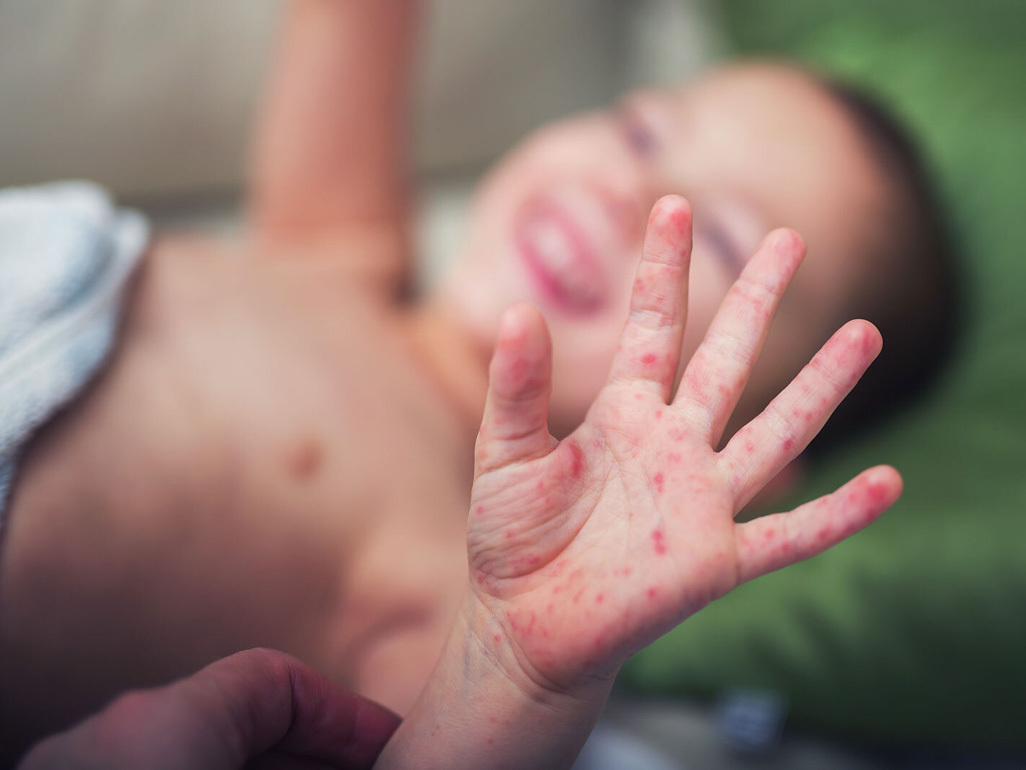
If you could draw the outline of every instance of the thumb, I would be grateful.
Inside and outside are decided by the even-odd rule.
[[[500,322],[498,335],[489,373],[489,386],[484,413],[476,447],[476,475],[514,463],[534,459],[548,453],[556,444],[547,427],[548,405],[551,388],[552,357],[551,340],[544,319],[538,310],[528,304],[517,304],[506,310]]]
[[[387,710],[339,687],[300,661],[276,651],[256,649],[238,653],[213,663],[192,676],[161,688],[136,691],[119,697],[98,714],[70,730],[47,739],[28,754],[18,770],[55,770],[59,768],[105,768],[109,770],[156,768],[203,770],[240,767],[251,757],[259,756],[265,767],[268,749],[295,759],[295,767],[305,760],[318,766],[370,768],[400,721]]]

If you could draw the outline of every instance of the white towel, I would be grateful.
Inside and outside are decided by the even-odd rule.
[[[98,371],[113,346],[124,288],[145,249],[149,230],[144,218],[135,212],[116,209],[103,189],[85,182],[69,182],[0,191],[0,526],[14,476],[16,461],[27,440],[56,410],[74,397]]]

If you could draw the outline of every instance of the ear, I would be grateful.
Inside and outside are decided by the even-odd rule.
[[[804,480],[807,474],[807,462],[800,455],[787,465],[763,487],[741,511],[736,518],[740,522],[746,521],[772,508],[777,503],[794,492]]]

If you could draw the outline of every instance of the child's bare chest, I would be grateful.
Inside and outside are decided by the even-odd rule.
[[[362,558],[355,552],[390,530],[395,544],[395,573],[409,571],[412,585],[427,579],[423,554],[438,546],[448,555],[453,542],[461,555],[471,466],[470,449],[408,351],[395,313],[357,288],[347,287],[337,273],[269,268],[204,271],[194,287],[174,287],[168,311],[195,305],[167,320],[161,345],[168,369],[179,373],[179,420],[196,422],[195,445],[174,459],[212,489],[196,495],[235,511],[246,529],[266,532],[272,547],[278,547],[293,533],[305,533],[312,541],[302,547],[314,555],[328,545],[334,565],[358,565]],[[207,468],[198,467],[194,459],[204,453],[211,446]],[[402,548],[419,548],[420,558],[405,556]],[[356,579],[352,566],[342,579]]]
[[[14,518],[25,522],[26,562],[43,552],[55,565],[55,579],[72,586],[61,632],[74,639],[78,628],[105,622],[133,644],[114,654],[142,657],[138,669],[183,670],[216,649],[264,644],[295,652],[346,679],[359,676],[360,656],[379,628],[394,629],[410,618],[431,636],[464,577],[464,523],[470,479],[471,451],[440,408],[383,311],[343,291],[287,271],[167,267],[157,259],[141,278],[118,353],[97,385],[42,438],[25,470],[26,492]],[[33,549],[33,531],[59,530],[70,551],[61,554],[40,540]],[[17,573],[6,587],[17,591]]]

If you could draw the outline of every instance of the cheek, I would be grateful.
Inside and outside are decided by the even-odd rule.
[[[635,163],[631,162],[608,126],[608,121],[596,116],[584,116],[544,128],[532,134],[489,170],[475,194],[471,214],[473,239],[483,243],[508,230],[517,211],[526,200],[553,186],[573,181],[597,183],[616,191],[627,200],[640,199],[639,191],[643,184]]]
[[[594,163],[597,152],[588,152],[588,147],[594,143],[586,138],[580,141],[573,141],[573,134],[550,130],[532,136],[512,151],[489,170],[481,182],[475,194],[472,216],[483,225],[508,222],[524,199],[553,180],[577,176]],[[593,159],[586,163],[582,162],[589,158]]]
[[[686,364],[701,343],[732,283],[732,278],[717,260],[706,258],[696,252],[692,259],[689,279],[688,312],[682,356],[682,366]]]
[[[550,427],[556,435],[564,435],[577,427],[607,379],[626,316],[627,308],[626,302],[622,308],[611,309],[600,318],[587,323],[569,323],[560,319],[552,319],[550,325],[553,341],[553,386],[550,411]]]
[[[703,340],[709,328],[718,308],[718,302],[716,298],[700,293],[689,301],[688,313],[682,350],[682,366],[686,364],[694,354]]]

